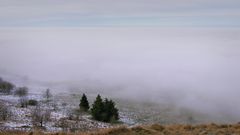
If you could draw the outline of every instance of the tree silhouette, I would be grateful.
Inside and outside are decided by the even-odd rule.
[[[119,120],[119,115],[118,110],[115,106],[115,104],[112,100],[108,100],[107,97],[103,102],[100,95],[98,95],[92,107],[91,112],[92,115],[95,120],[106,122],[113,122]]]
[[[96,98],[96,99],[93,104],[91,110],[92,117],[96,120],[100,121],[104,120],[102,118],[102,114],[104,109],[104,105],[102,99],[100,95],[99,94]]]
[[[53,97],[52,93],[51,93],[50,89],[48,89],[43,93],[43,97],[45,97],[46,101],[46,102],[50,102],[52,97]]]
[[[106,98],[104,102],[103,121],[106,122],[113,122],[119,119],[118,109],[115,107],[115,103],[111,100],[109,100]]]
[[[28,95],[28,88],[26,87],[19,87],[19,89],[18,87],[14,93],[16,95],[20,97],[23,97]]]
[[[80,102],[79,106],[81,111],[83,111],[87,112],[89,109],[89,103],[85,94],[83,94],[81,99]]]
[[[15,86],[11,83],[3,80],[1,78],[0,83],[0,92],[4,93],[5,94],[10,94],[12,90],[13,90]]]
[[[23,108],[28,106],[28,101],[27,97],[28,93],[28,88],[26,87],[19,87],[15,90],[14,94],[18,96],[19,96],[19,102],[21,106],[22,108],[23,106]]]
[[[32,118],[32,124],[37,127],[43,127],[44,123],[48,122],[50,119],[51,113],[50,109],[44,109],[42,106],[38,105],[37,105],[35,109],[32,110],[32,116],[31,114]]]

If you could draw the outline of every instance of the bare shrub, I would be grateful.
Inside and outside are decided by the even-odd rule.
[[[9,108],[8,108],[6,104],[5,106],[5,104],[0,102],[0,121],[5,121],[11,117],[11,112]]]
[[[23,108],[28,106],[28,101],[27,97],[20,97],[19,102],[20,106]]]
[[[26,87],[19,87],[19,89],[18,87],[14,93],[14,95],[16,95],[20,97],[23,97],[28,95],[28,88]]]
[[[27,97],[28,93],[28,88],[26,87],[19,87],[15,90],[14,95],[19,96],[19,103],[21,107],[27,107],[28,105],[28,101]]]
[[[50,90],[51,89],[47,89],[43,94],[43,96],[46,100],[46,102],[50,102],[53,95],[52,94]]]
[[[32,115],[32,122],[33,126],[38,127],[43,127],[43,126],[46,122],[50,121],[51,111],[47,109],[43,109],[40,105],[37,105],[35,109],[33,110]]]

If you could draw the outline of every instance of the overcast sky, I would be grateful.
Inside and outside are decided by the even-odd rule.
[[[66,0],[0,0],[0,27],[22,26],[26,27],[33,26],[31,27],[61,26],[73,27],[80,26],[194,26],[217,27],[240,27],[240,0]]]

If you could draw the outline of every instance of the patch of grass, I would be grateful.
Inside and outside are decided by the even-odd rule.
[[[215,124],[211,124],[191,125],[179,125],[181,124],[175,125],[164,125],[152,124],[154,125],[142,126],[138,126],[130,128],[122,126],[113,128],[101,129],[97,131],[89,132],[69,133],[44,133],[40,131],[30,132],[20,132],[16,131],[0,132],[0,135],[226,135],[230,134],[235,135],[240,135],[240,124],[235,124],[229,125],[225,124],[219,125]]]
[[[163,126],[158,124],[154,124],[149,127],[152,129],[157,131],[161,131],[160,132],[164,130],[166,128]]]

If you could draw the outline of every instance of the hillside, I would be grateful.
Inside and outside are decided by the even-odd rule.
[[[79,109],[79,99],[81,99],[81,94],[69,93],[64,93],[52,95],[49,89],[45,90],[51,95],[50,100],[46,99],[46,92],[41,93],[28,93],[27,87],[18,87],[8,93],[0,93],[0,110],[1,115],[0,128],[0,135],[56,135],[60,134],[73,135],[240,135],[240,123],[236,124],[229,124],[232,123],[238,123],[236,122],[225,121],[219,122],[214,120],[214,118],[203,114],[182,108],[178,108],[172,105],[156,104],[149,102],[135,102],[128,100],[123,101],[123,100],[116,98],[115,99],[119,108],[119,121],[111,122],[108,123],[95,120],[93,118],[89,112],[84,112]],[[90,103],[93,103],[94,95],[89,96]],[[23,99],[19,94],[23,94],[25,88],[26,94]],[[35,101],[35,105],[31,102],[28,101]],[[2,81],[3,85],[8,83]],[[211,122],[217,124],[206,124]]]

